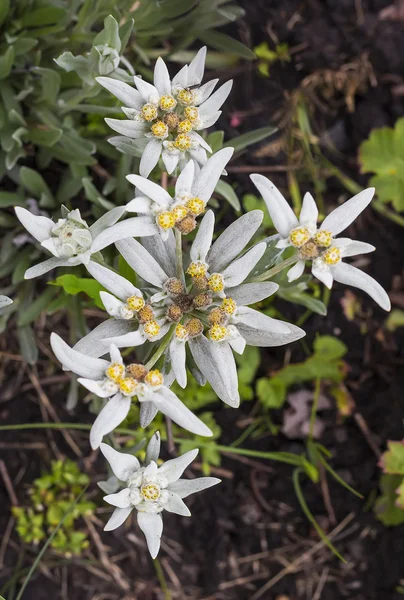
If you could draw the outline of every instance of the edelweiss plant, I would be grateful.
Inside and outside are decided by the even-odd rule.
[[[156,556],[160,546],[163,510],[190,516],[182,498],[220,482],[216,478],[179,479],[198,451],[191,451],[158,467],[159,435],[151,437],[143,467],[133,455],[120,453],[101,441],[124,421],[135,398],[140,402],[140,426],[147,427],[159,411],[186,430],[203,437],[213,433],[169,388],[174,381],[186,389],[190,372],[201,386],[208,380],[218,397],[231,407],[239,407],[240,400],[235,353],[242,355],[247,345],[263,347],[280,346],[301,339],[306,333],[295,325],[271,317],[252,306],[275,294],[279,287],[272,276],[294,264],[288,272],[289,282],[299,278],[310,260],[313,275],[330,288],[334,281],[353,285],[367,292],[383,309],[390,310],[388,295],[375,280],[341,259],[375,250],[371,245],[338,237],[371,201],[374,189],[365,190],[330,213],[318,227],[318,210],[311,194],[306,194],[299,220],[281,193],[262,175],[251,176],[262,195],[278,233],[277,249],[295,248],[294,256],[270,266],[268,239],[257,239],[264,212],[255,209],[239,217],[215,239],[215,211],[206,208],[234,151],[227,147],[207,158],[206,151],[212,152],[204,137],[205,129],[215,122],[232,85],[229,81],[212,94],[218,80],[201,85],[206,51],[205,47],[171,80],[162,58],[155,63],[154,86],[135,75],[136,89],[118,79],[100,77],[96,80],[124,103],[125,120],[106,119],[107,123],[124,137],[114,137],[109,141],[124,153],[127,144],[126,136],[143,149],[139,174],[126,175],[135,188],[135,198],[126,205],[112,209],[90,227],[77,210],[62,209],[62,218],[56,223],[44,216],[33,216],[23,208],[16,208],[17,216],[29,232],[53,257],[27,270],[26,278],[36,277],[56,267],[84,264],[89,274],[104,288],[99,295],[109,317],[70,348],[55,332],[50,338],[53,351],[65,369],[74,372],[87,390],[105,401],[90,431],[91,448],[101,448],[115,476],[100,485],[104,491],[116,492],[120,480],[125,486],[120,492],[108,494],[104,499],[117,508],[104,529],[111,530],[122,524],[134,508],[152,556]],[[172,192],[147,178],[161,157],[168,174],[176,173]],[[119,261],[106,262],[100,251],[115,242]],[[124,262],[137,276],[133,278],[118,269]],[[127,352],[136,351],[137,361],[125,360]],[[139,215],[118,222],[127,212]],[[192,243],[185,237],[196,229]],[[115,58],[106,54],[106,65]],[[127,349],[124,361],[119,348]]]

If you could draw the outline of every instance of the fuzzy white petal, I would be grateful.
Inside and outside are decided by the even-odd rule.
[[[103,443],[100,446],[100,450],[108,462],[115,476],[121,481],[125,482],[140,468],[140,464],[137,458],[130,454],[119,452],[107,444]]]
[[[246,283],[233,288],[226,288],[226,295],[234,300],[238,306],[245,306],[259,302],[273,295],[279,288],[278,284],[271,282],[263,282],[261,283]]]
[[[134,271],[147,282],[160,288],[162,288],[168,277],[161,267],[153,257],[140,243],[133,239],[125,239],[116,243],[117,249]]]
[[[347,228],[370,203],[374,195],[375,189],[373,188],[368,188],[359,193],[335,209],[326,217],[321,226],[321,230],[328,230],[335,236]]]
[[[95,381],[91,379],[82,378],[78,378],[78,382],[84,387],[88,390],[96,395],[100,398],[107,398],[118,392],[117,387],[113,393],[112,393],[105,389],[102,381]]]
[[[129,507],[127,508],[116,508],[112,514],[112,515],[107,523],[104,528],[104,531],[110,531],[114,530],[120,526],[124,523],[131,513],[134,507]]]
[[[51,346],[55,355],[65,368],[72,371],[78,375],[89,379],[98,380],[102,379],[109,365],[108,361],[102,359],[90,357],[72,348],[62,340],[62,338],[55,333],[52,333],[50,339]]]
[[[171,366],[175,375],[175,378],[180,386],[183,388],[185,388],[187,384],[186,359],[186,345],[183,341],[179,340],[174,337],[170,344],[170,352]]]
[[[214,154],[201,169],[195,179],[192,189],[192,194],[197,197],[201,198],[205,202],[209,201],[225,167],[233,155],[234,149],[232,148],[224,148]]]
[[[200,261],[205,262],[208,253],[211,246],[213,237],[215,220],[213,211],[209,209],[200,223],[196,236],[191,246],[190,255],[191,261]]]
[[[249,176],[262,196],[268,209],[271,218],[276,229],[284,238],[288,237],[290,231],[298,225],[298,221],[292,209],[285,198],[272,182],[264,176],[257,174]]]
[[[33,215],[31,212],[22,207],[15,207],[16,216],[25,228],[34,238],[40,242],[44,241],[50,237],[52,228],[55,226],[52,220],[46,217]]]
[[[132,237],[140,237],[158,234],[158,229],[154,221],[148,217],[142,217],[133,217],[121,222],[115,224],[102,232],[95,240],[90,250],[94,253],[101,250],[117,241]]]
[[[139,167],[139,171],[140,175],[144,177],[148,177],[158,162],[163,148],[162,142],[160,140],[152,139],[148,143],[143,151]]]
[[[366,293],[382,308],[388,312],[391,308],[391,304],[387,293],[377,281],[370,276],[359,269],[349,264],[341,262],[332,269],[334,278],[334,280],[340,283],[352,286],[362,290]]]
[[[305,261],[303,260],[298,260],[296,264],[290,269],[289,269],[287,273],[287,277],[289,282],[295,281],[296,279],[300,278],[304,271],[305,267]]]
[[[290,332],[286,334],[282,333],[276,333],[272,330],[259,330],[241,323],[239,323],[236,328],[244,338],[248,345],[262,347],[273,347],[285,345],[297,341],[307,334],[300,328],[292,324],[284,323]]]
[[[180,497],[175,493],[168,489],[168,496],[166,504],[164,505],[164,509],[172,513],[188,517],[192,515],[188,508]]]
[[[243,306],[238,309],[237,314],[238,322],[263,332],[271,332],[281,334],[289,334],[288,324],[268,316],[260,312],[249,307]]]
[[[259,261],[263,255],[266,249],[266,243],[259,243],[248,251],[240,258],[231,263],[222,273],[226,286],[233,287],[242,283]]]
[[[366,254],[374,251],[377,249],[373,245],[363,242],[352,240],[347,245],[342,247],[342,256],[345,257],[354,256],[362,254]]]
[[[172,484],[177,481],[181,477],[185,470],[195,459],[198,454],[199,450],[197,449],[193,449],[183,454],[176,458],[169,460],[165,461],[158,471],[159,474],[164,475],[170,485],[170,490]]]
[[[234,81],[230,80],[225,83],[204,102],[199,107],[200,114],[202,118],[218,111],[221,107],[229,95]]]
[[[139,296],[143,296],[139,289],[135,287],[132,283],[120,275],[110,269],[92,261],[91,260],[87,266],[87,269],[92,276],[104,287],[123,301],[126,301],[129,297],[134,295]]]
[[[126,120],[110,118],[105,118],[105,121],[112,130],[122,135],[130,138],[135,139],[143,137],[146,131],[146,128],[143,122],[139,122],[132,120]]]
[[[158,513],[138,512],[137,517],[138,524],[145,536],[149,552],[153,560],[157,557],[160,547],[162,531],[163,531],[163,523],[161,514]]]
[[[176,424],[197,435],[209,437],[213,435],[210,429],[195,415],[189,410],[173,392],[164,386],[159,390],[153,393],[152,402],[161,412],[172,419]]]
[[[324,284],[327,288],[331,289],[333,282],[333,276],[331,271],[329,267],[317,266],[315,262],[313,262],[311,271],[314,277],[315,277]]]
[[[151,102],[157,101],[159,96],[158,89],[157,91],[156,87],[144,80],[136,76],[135,75],[134,80],[135,84],[142,97],[146,103]]]
[[[126,212],[132,213],[151,214],[152,200],[143,196],[139,196],[128,202],[126,206]]]
[[[206,54],[207,49],[205,45],[198,52],[191,62],[188,67],[187,74],[187,86],[191,86],[199,84],[202,80],[205,68]]]
[[[179,480],[169,484],[168,490],[175,492],[180,498],[185,498],[192,494],[202,491],[220,483],[221,481],[220,479],[213,477],[202,477],[194,479],[179,479]]]
[[[152,402],[142,402],[140,406],[140,427],[144,428],[148,427],[158,413],[158,409],[154,406]]]
[[[144,194],[162,207],[167,207],[172,201],[170,194],[161,186],[151,181],[144,177],[135,174],[131,174],[126,176],[127,180],[134,185]]]
[[[89,230],[94,240],[100,234],[105,230],[116,223],[123,215],[126,211],[126,206],[119,206],[109,211],[99,218],[94,224],[90,226]]]
[[[300,218],[299,220],[301,225],[310,224],[316,224],[318,217],[318,209],[315,201],[312,195],[308,192],[304,195],[302,207],[300,214]]]
[[[129,411],[131,403],[131,398],[122,396],[122,394],[118,393],[108,401],[98,415],[94,422],[90,431],[90,444],[93,450],[99,447],[104,436],[112,431],[119,426],[126,417]],[[117,473],[113,472],[118,476]]]
[[[171,95],[171,83],[169,73],[166,65],[163,59],[159,57],[156,62],[154,70],[154,86],[159,92],[160,96],[167,95]]]
[[[28,280],[41,276],[53,269],[59,267],[67,266],[71,266],[71,262],[67,259],[53,257],[31,267],[25,271],[24,278]]]
[[[161,440],[159,432],[155,432],[151,438],[147,446],[145,460],[145,466],[149,465],[152,461],[156,463],[159,457],[160,452]]]
[[[101,323],[75,344],[74,349],[84,354],[98,358],[108,352],[109,346],[104,340],[108,338],[118,337],[123,335],[132,331],[136,326],[132,321],[109,319]]]
[[[118,80],[106,77],[96,77],[97,82],[109,91],[127,107],[139,110],[142,106],[143,102],[139,92],[130,86],[128,84]]]
[[[177,179],[175,186],[175,194],[177,195],[181,193],[191,193],[192,184],[194,179],[195,171],[195,163],[191,160],[189,160],[185,167],[181,172]]]
[[[103,500],[110,504],[110,505],[114,506],[118,508],[128,508],[131,506],[130,497],[130,488],[123,488],[120,492],[107,495],[103,497]]]

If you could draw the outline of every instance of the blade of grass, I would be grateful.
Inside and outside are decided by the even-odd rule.
[[[62,526],[67,517],[70,515],[85,493],[88,487],[86,486],[79,495],[76,499],[67,510],[58,524],[41,549],[32,565],[22,586],[17,596],[16,600],[21,600],[24,592],[27,586],[39,563],[48,547],[58,531]]]
[[[310,510],[306,502],[301,489],[299,477],[300,473],[302,473],[302,468],[296,468],[293,473],[293,483],[296,495],[303,512],[318,534],[324,543],[333,553],[336,556],[343,562],[346,563],[346,561],[333,545],[323,530],[317,522]]]

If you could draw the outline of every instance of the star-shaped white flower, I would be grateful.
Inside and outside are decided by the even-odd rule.
[[[129,119],[125,120],[105,118],[109,126],[124,137],[118,136],[108,140],[119,149],[125,137],[137,140],[149,140],[143,152],[140,164],[140,174],[146,178],[155,167],[161,155],[168,173],[172,173],[178,164],[182,170],[190,158],[199,164],[205,164],[207,157],[206,152],[212,152],[211,148],[197,132],[205,129],[215,123],[221,114],[220,108],[229,94],[232,86],[232,81],[226,82],[216,92],[212,93],[219,79],[201,85],[205,67],[206,47],[203,47],[197,54],[190,64],[183,67],[172,80],[163,59],[158,58],[154,71],[154,86],[137,76],[133,77],[136,89],[121,81],[105,77],[98,77],[97,81],[124,103],[123,111]]]
[[[124,483],[125,487],[119,492],[106,495],[103,499],[116,508],[103,530],[110,531],[122,525],[134,509],[137,511],[137,522],[145,536],[148,548],[152,558],[156,558],[160,548],[161,537],[163,529],[163,522],[161,513],[165,510],[183,516],[191,516],[190,511],[182,500],[192,494],[196,493],[220,483],[219,479],[211,477],[204,477],[192,479],[181,478],[185,470],[198,454],[198,449],[192,450],[174,459],[166,461],[162,466],[158,467],[157,463],[160,450],[160,436],[158,432],[151,438],[147,448],[145,461],[142,466],[135,456],[118,452],[106,444],[101,444],[101,450],[110,465],[115,477]]]
[[[70,211],[62,207],[63,218],[59,219],[56,223],[47,217],[34,215],[22,207],[16,207],[15,211],[18,218],[27,231],[46,249],[51,253],[53,257],[28,269],[25,273],[25,280],[40,276],[57,267],[68,266],[75,266],[79,264],[87,265],[93,255],[118,240],[130,236],[154,235],[157,231],[156,226],[147,219],[140,217],[131,218],[121,223],[116,223],[126,211],[126,207],[116,207],[105,214],[90,226],[82,218],[78,209]]]
[[[102,398],[111,398],[98,415],[92,427],[90,434],[90,442],[93,449],[99,446],[104,436],[114,430],[126,417],[129,411],[132,397],[137,397],[142,407],[141,426],[145,427],[151,422],[159,410],[180,426],[197,435],[211,436],[212,432],[199,418],[194,415],[164,383],[164,377],[157,369],[149,370],[141,364],[135,363],[125,366],[119,351],[113,344],[109,347],[110,361],[98,358],[91,357],[70,347],[56,334],[51,333],[51,346],[56,356],[65,368],[80,376],[78,381],[90,391]]]
[[[370,203],[375,191],[373,187],[364,190],[335,209],[326,217],[319,228],[317,227],[318,209],[310,193],[305,194],[299,220],[284,197],[271,181],[261,175],[255,174],[250,177],[264,199],[274,225],[281,237],[277,245],[278,248],[295,247],[298,254],[298,261],[288,272],[289,281],[295,280],[303,274],[306,260],[312,262],[312,274],[330,289],[334,281],[362,289],[387,312],[391,307],[388,295],[378,282],[359,269],[343,261],[344,258],[375,251],[375,247],[370,244],[349,239],[336,237],[351,224]]]
[[[168,231],[175,228],[186,235],[197,226],[196,218],[204,212],[225,167],[231,158],[234,150],[230,148],[224,148],[213,155],[200,170],[196,169],[194,161],[189,161],[181,172],[176,182],[174,198],[158,184],[138,175],[128,175],[127,179],[137,187],[137,197],[126,205],[126,211],[150,216],[159,229],[164,240],[168,239]]]

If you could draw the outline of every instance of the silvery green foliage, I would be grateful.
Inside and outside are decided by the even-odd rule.
[[[285,266],[277,255],[290,245],[296,249],[295,265],[288,273],[290,282],[301,277],[306,261],[311,260],[313,274],[330,288],[334,279],[364,289],[386,310],[390,309],[387,294],[373,279],[340,259],[375,249],[371,245],[335,237],[348,226],[369,203],[374,190],[366,190],[336,209],[317,227],[318,210],[312,196],[306,194],[299,220],[283,196],[264,176],[251,176],[263,197],[279,235],[258,241],[263,212],[255,209],[235,220],[215,239],[215,212],[206,208],[234,151],[225,147],[207,159],[203,130],[214,122],[231,86],[224,86],[212,94],[215,83],[201,85],[206,51],[202,49],[171,81],[165,62],[158,59],[154,73],[154,86],[136,77],[137,90],[118,78],[102,78],[98,80],[124,103],[127,120],[108,121],[116,130],[132,139],[150,139],[148,122],[165,123],[175,114],[186,117],[184,106],[197,110],[189,133],[199,146],[181,150],[177,160],[167,159],[165,141],[153,139],[144,147],[139,174],[129,174],[127,178],[135,187],[135,197],[125,206],[112,208],[90,227],[77,210],[64,212],[57,223],[44,216],[33,216],[22,207],[15,210],[26,230],[54,257],[28,270],[26,277],[35,277],[56,266],[85,265],[88,273],[106,289],[99,294],[109,318],[71,347],[54,332],[51,337],[52,349],[64,368],[78,375],[80,384],[105,402],[91,429],[90,442],[93,449],[100,447],[115,475],[100,485],[108,494],[104,499],[117,508],[104,529],[111,530],[120,526],[134,509],[153,559],[159,552],[163,510],[186,516],[190,514],[182,498],[220,482],[213,478],[183,480],[180,475],[197,454],[196,450],[157,466],[160,438],[155,434],[148,447],[144,466],[132,455],[122,454],[102,442],[104,436],[112,433],[128,415],[132,402],[140,403],[140,426],[147,427],[159,411],[186,430],[201,436],[213,435],[209,428],[180,401],[170,388],[175,379],[184,389],[188,382],[188,371],[192,371],[199,383],[209,382],[219,398],[234,409],[239,406],[238,376],[234,353],[243,354],[247,345],[262,347],[281,346],[301,339],[306,333],[295,325],[275,319],[250,306],[275,294],[280,286],[268,280]],[[96,53],[98,68],[117,70],[114,51],[120,52],[116,26],[97,41]],[[136,275],[136,282],[123,276],[103,260],[100,251],[112,243]],[[168,172],[179,169],[173,193],[146,178],[161,156]],[[129,348],[146,358],[145,363],[124,361],[119,348]],[[195,229],[193,242],[184,246],[183,239]],[[125,212],[138,214],[118,222]],[[124,153],[126,145],[114,142]],[[124,489],[115,494],[121,481]],[[175,136],[182,135],[176,125]]]

